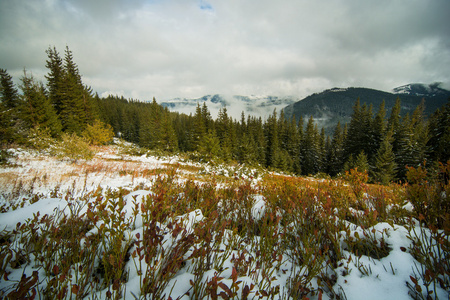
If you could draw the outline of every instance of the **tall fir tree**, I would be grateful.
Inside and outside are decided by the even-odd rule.
[[[450,160],[450,99],[449,97],[447,104],[443,107],[435,112],[431,117],[429,121],[429,132],[430,137],[427,144],[428,148],[428,155],[432,160],[436,162],[440,162],[444,163]]]
[[[73,59],[73,55],[70,49],[66,46],[64,59],[61,58],[55,47],[50,48],[46,51],[48,58],[46,67],[50,70],[46,77],[48,82],[49,97],[51,102],[57,113],[62,125],[64,131],[69,132],[74,132],[79,134],[86,128],[87,124],[92,124],[98,117],[98,112],[94,104],[93,97],[91,89],[83,85],[80,73],[76,64]]]
[[[406,167],[417,167],[420,162],[419,160],[418,149],[416,142],[414,138],[414,134],[411,119],[408,113],[405,117],[403,117],[400,124],[396,134],[396,140],[395,140],[397,148],[395,152],[396,161],[397,167],[397,178],[402,180],[406,179]]]
[[[64,84],[65,73],[63,61],[55,46],[54,48],[49,47],[46,51],[48,58],[46,62],[46,66],[49,71],[45,77],[47,80],[47,86],[49,94],[49,98],[58,116],[61,112],[63,103],[65,98],[64,91]]]
[[[249,117],[247,122],[248,126],[248,132],[253,139],[254,143],[255,161],[264,166],[266,162],[265,150],[266,152],[266,142],[264,134],[263,124],[261,116],[260,118],[253,117]]]
[[[174,152],[178,150],[178,140],[174,129],[172,120],[171,115],[167,108],[166,107],[163,111],[163,116],[161,124],[161,139],[160,148],[167,151],[172,152]]]
[[[413,138],[415,146],[415,151],[414,155],[416,156],[416,160],[420,163],[427,159],[428,147],[427,143],[430,137],[429,134],[429,128],[424,116],[425,104],[423,99],[413,112],[411,119],[411,126],[413,129]]]
[[[3,105],[5,108],[9,109],[18,107],[20,103],[19,104],[18,92],[13,82],[12,76],[9,75],[6,69],[0,69],[0,101]]]
[[[354,157],[363,151],[367,154],[371,154],[373,150],[372,150],[371,146],[372,134],[372,111],[371,107],[369,107],[364,103],[361,107],[360,103],[360,99],[358,98],[353,107],[353,112],[346,136],[344,148],[345,148],[345,152],[344,159],[348,160],[351,154]]]
[[[372,165],[373,165],[376,154],[381,145],[383,139],[386,133],[386,126],[387,126],[385,118],[386,116],[385,101],[383,100],[379,107],[379,108],[373,120],[371,129],[372,137],[370,140],[370,149],[372,149],[369,159]]]
[[[0,145],[7,144],[11,143],[19,139],[20,133],[22,129],[21,126],[21,122],[19,115],[20,100],[17,89],[14,85],[12,78],[8,73],[6,69],[0,69],[0,139]]]
[[[222,158],[227,161],[231,159],[233,154],[232,133],[232,124],[229,118],[226,107],[222,107],[219,111],[216,123],[216,133],[220,143]]]
[[[276,168],[279,166],[281,157],[280,154],[280,150],[279,137],[278,126],[277,113],[275,109],[272,115],[270,115],[266,122],[264,127],[266,143],[266,167],[272,167]]]
[[[327,147],[325,131],[323,127],[322,127],[320,131],[320,135],[318,136],[319,154],[319,172],[321,172],[325,170],[326,168],[326,161]],[[317,125],[318,124],[314,125],[317,126]],[[319,129],[315,130],[318,131],[318,130]]]
[[[320,149],[319,134],[316,127],[312,115],[308,120],[301,144],[301,166],[302,174],[306,175],[315,174],[320,171]]]
[[[299,158],[300,135],[295,116],[293,116],[287,127],[286,132],[286,137],[285,148],[289,156],[289,158],[292,163],[289,170],[295,173],[300,174],[301,170]]]
[[[393,139],[392,144],[394,153],[398,152],[399,146],[398,147],[398,142],[399,138],[398,137],[400,129],[401,119],[401,101],[398,97],[394,105],[391,110],[387,125],[388,130],[391,130],[393,134]]]
[[[356,169],[360,172],[367,172],[369,171],[369,167],[368,158],[365,152],[362,150],[357,156],[355,160],[354,165],[352,168]]]
[[[170,113],[167,108],[163,108],[157,103],[155,97],[151,103],[137,104],[142,107],[141,109],[139,118],[141,121],[139,125],[139,144],[150,149],[158,149],[172,152],[178,150],[178,141],[173,124]]]
[[[87,119],[83,108],[84,97],[83,88],[80,75],[77,67],[73,60],[72,52],[67,47],[66,49],[64,63],[65,70],[63,84],[63,97],[61,105],[60,116],[64,131],[71,132],[81,133],[85,126]]]
[[[200,142],[198,150],[201,153],[208,159],[210,160],[218,156],[220,151],[220,142],[214,130],[213,129],[209,129],[208,131]]]
[[[44,87],[42,84],[38,84],[31,75],[29,76],[24,70],[24,75],[21,79],[22,82],[21,86],[22,94],[22,106],[21,111],[22,119],[28,128],[48,128],[53,136],[58,136],[61,130],[61,125],[54,109],[46,95]]]
[[[209,110],[206,104],[206,102],[204,102],[201,108],[201,113],[204,125],[205,125],[205,131],[207,132],[210,130],[214,130],[214,123]]]
[[[327,163],[327,172],[332,176],[334,176],[341,172],[343,167],[344,149],[344,137],[343,130],[339,121],[335,128],[332,140],[329,149]]]
[[[207,132],[206,123],[206,117],[207,115],[200,105],[201,104],[197,103],[196,113],[195,111],[194,119],[193,136],[194,150],[200,150],[200,147],[203,140],[204,139]]]
[[[239,163],[253,163],[257,161],[257,153],[255,150],[255,143],[253,139],[247,132],[243,132],[243,133],[239,140],[237,152],[237,159]]]
[[[384,137],[382,141],[375,157],[375,162],[370,174],[374,181],[383,184],[387,185],[396,178],[396,166],[395,157],[391,143],[393,139],[393,133],[391,129]]]

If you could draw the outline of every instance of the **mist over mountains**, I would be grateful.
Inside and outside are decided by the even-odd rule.
[[[197,99],[177,98],[159,103],[164,107],[170,108],[169,110],[188,114],[193,113],[194,115],[197,104],[203,105],[205,103],[213,118],[216,118],[219,109],[225,107],[228,115],[237,120],[240,120],[243,111],[247,117],[249,115],[265,118],[272,114],[275,108],[279,112],[287,106],[295,103],[299,99],[291,97],[263,96],[240,96],[238,95],[230,96],[215,94],[217,95],[207,95]]]
[[[197,99],[177,98],[160,103],[163,107],[167,107],[172,111],[176,111],[188,114],[194,114],[197,104],[206,104],[214,119],[220,108],[226,107],[228,115],[239,121],[242,111],[246,116],[250,115],[266,119],[276,109],[278,114],[283,110],[287,119],[295,116],[298,121],[301,115],[306,121],[312,115],[319,128],[324,127],[327,134],[331,134],[338,121],[344,124],[350,121],[354,103],[359,97],[361,104],[373,105],[374,114],[385,99],[385,107],[388,115],[396,100],[400,98],[402,106],[402,114],[411,113],[424,98],[425,104],[425,116],[430,115],[437,109],[445,104],[450,97],[450,91],[441,88],[439,83],[425,84],[413,83],[394,88],[390,92],[361,87],[337,88],[331,88],[319,93],[315,93],[304,98],[268,96],[244,96],[236,95],[232,96],[220,95],[207,95]]]

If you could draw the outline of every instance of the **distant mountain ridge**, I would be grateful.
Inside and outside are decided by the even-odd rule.
[[[401,99],[401,111],[402,115],[412,112],[424,98],[425,104],[425,115],[428,116],[444,105],[450,97],[450,91],[440,88],[439,83],[434,83],[429,85],[414,83],[395,88],[391,92],[387,92],[368,88],[358,88],[354,87],[346,88],[334,88],[326,90],[320,93],[313,94],[303,99],[284,108],[285,117],[290,118],[295,115],[298,121],[301,115],[306,120],[312,115],[319,127],[324,127],[327,134],[332,134],[334,128],[339,121],[344,124],[349,122],[352,114],[355,101],[359,98],[362,106],[363,102],[368,105],[372,104],[374,114],[377,110],[384,99],[387,116],[388,116],[397,98]]]
[[[393,89],[391,93],[398,94],[405,94],[413,96],[426,97],[435,97],[441,95],[445,96],[449,94],[450,92],[447,90],[440,88],[440,83],[436,82],[438,83],[434,83],[427,85],[419,83],[416,83],[404,85]]]
[[[213,118],[215,119],[220,108],[226,107],[228,115],[239,121],[242,111],[246,116],[250,115],[266,119],[275,110],[279,113],[282,109],[287,119],[295,115],[297,122],[301,115],[305,121],[312,115],[319,128],[324,127],[327,134],[331,135],[338,121],[344,124],[350,121],[354,103],[359,98],[361,103],[372,104],[374,114],[384,99],[387,117],[397,98],[401,98],[402,109],[401,113],[404,115],[412,112],[423,99],[425,100],[425,115],[428,116],[447,103],[450,96],[450,91],[441,88],[439,83],[426,84],[416,83],[411,83],[393,89],[389,92],[364,87],[332,88],[319,93],[315,93],[300,100],[294,97],[260,96],[230,96],[215,94],[192,99],[186,98],[176,98],[159,103],[172,111],[176,111],[188,114],[194,114],[197,104],[206,104]]]

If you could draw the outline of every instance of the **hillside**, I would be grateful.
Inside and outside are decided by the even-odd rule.
[[[331,134],[338,121],[342,124],[349,122],[351,117],[355,101],[359,98],[362,103],[372,104],[375,113],[382,101],[385,100],[385,107],[388,114],[394,105],[397,98],[400,98],[402,107],[402,114],[411,113],[422,100],[425,99],[425,113],[427,116],[433,113],[437,109],[445,105],[450,96],[450,91],[442,89],[436,84],[427,85],[419,84],[411,84],[396,88],[391,92],[387,92],[373,89],[352,87],[348,88],[333,88],[319,93],[313,94],[303,99],[284,108],[285,115],[288,119],[295,115],[297,121],[301,115],[306,120],[312,115],[319,127],[324,127],[327,133]]]
[[[422,169],[415,170],[412,177],[418,177],[408,185],[379,186],[366,184],[364,174],[353,171],[337,180],[289,176],[238,165],[193,162],[182,156],[157,157],[153,153],[116,140],[117,145],[96,147],[94,159],[73,161],[28,149],[9,149],[10,158],[7,164],[0,166],[0,266],[0,298],[9,299],[274,299],[286,300],[303,299],[425,299],[431,295],[435,299],[448,299],[450,286],[449,239],[444,204],[449,202],[442,190],[450,191],[449,184],[435,184],[422,177]],[[425,193],[430,196],[426,207],[419,196]],[[442,171],[448,176],[449,166]]]

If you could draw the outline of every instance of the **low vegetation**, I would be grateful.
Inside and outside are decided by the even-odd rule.
[[[133,156],[125,153],[145,151],[123,144],[115,147],[89,148],[98,152],[92,160],[76,159],[68,161],[44,153],[29,155],[28,159],[66,169],[61,177],[51,173],[56,169],[35,171],[39,176],[25,178],[18,170],[33,165],[16,152],[9,152],[9,165],[3,165],[0,179],[5,187],[1,192],[0,273],[0,298],[12,299],[200,299],[352,299],[353,295],[349,283],[366,278],[399,278],[406,295],[414,299],[446,299],[450,289],[450,217],[449,184],[450,164],[442,164],[432,173],[423,167],[409,168],[407,172],[408,184],[369,185],[367,173],[353,169],[334,179],[290,176],[238,165],[202,164],[178,156],[158,158],[147,155]],[[403,265],[395,259],[407,256],[409,264]]]

